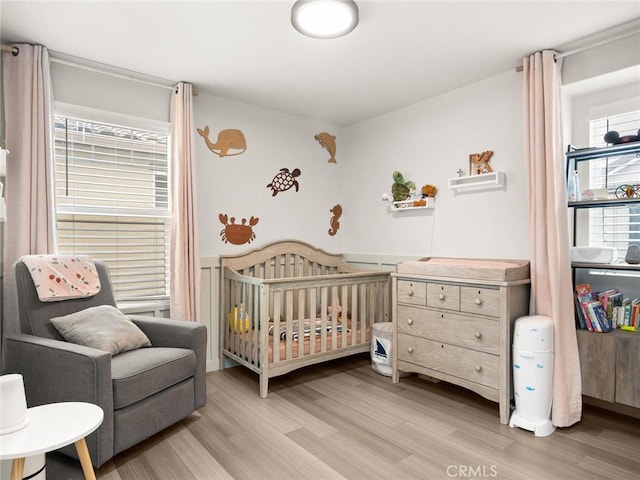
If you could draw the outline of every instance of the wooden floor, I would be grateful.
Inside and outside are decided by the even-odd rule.
[[[185,420],[113,459],[96,471],[98,480],[286,479],[394,479],[466,479],[471,478],[557,480],[640,479],[640,420],[585,405],[582,422],[572,427],[559,429],[549,437],[535,437],[532,432],[499,424],[498,405],[467,391],[445,383],[432,383],[413,376],[402,378],[399,385],[393,385],[389,377],[379,375],[371,369],[368,354],[301,370],[271,381],[268,399],[258,398],[258,376],[238,367],[208,374],[208,403],[205,407]],[[49,480],[82,478],[78,463],[54,453],[48,457],[47,471]]]

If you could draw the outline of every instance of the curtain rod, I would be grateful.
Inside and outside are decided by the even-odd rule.
[[[12,56],[17,56],[19,53],[19,48],[11,45],[0,44],[0,52],[10,52],[14,55]]]
[[[130,75],[119,73],[102,68],[95,67],[85,64],[60,58],[50,54],[50,61],[54,63],[58,63],[76,68],[106,75],[118,78],[132,81],[170,90],[174,90],[176,86],[172,85],[163,84],[146,80]]]
[[[640,29],[636,29],[631,31],[596,42],[589,44],[564,52],[556,54],[555,59],[562,58],[576,54],[586,50],[590,49],[613,42],[636,34],[640,33]],[[523,72],[523,66],[521,65],[516,65],[516,72]]]
[[[106,75],[152,86],[175,91],[176,87],[175,85],[164,84],[136,77],[136,76],[120,73],[110,70],[106,67],[91,66],[91,65],[75,61],[64,59],[58,56],[57,52],[50,51],[50,61],[72,67]],[[192,96],[198,96],[198,92],[196,88],[192,87]],[[168,79],[167,82],[171,82]]]
[[[171,85],[154,82],[138,78],[132,75],[127,75],[108,70],[107,68],[101,68],[95,67],[75,61],[68,60],[58,57],[56,52],[50,51],[50,61],[73,67],[111,76],[136,82],[146,84],[152,86],[171,90],[175,90],[175,85]],[[11,45],[0,44],[0,52],[10,52],[16,57],[19,53],[19,48]],[[198,90],[193,86],[192,91],[192,96],[198,96]]]

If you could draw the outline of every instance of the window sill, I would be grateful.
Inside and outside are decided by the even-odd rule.
[[[151,300],[129,301],[124,301],[116,303],[118,307],[124,314],[136,314],[149,315],[159,317],[169,317],[170,306],[170,302],[168,299],[164,300]]]

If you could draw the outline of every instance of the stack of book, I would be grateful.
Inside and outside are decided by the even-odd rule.
[[[576,289],[576,306],[577,318],[580,328],[595,332],[609,332],[617,328],[632,331],[640,331],[640,298],[631,299],[627,298],[617,289],[613,289],[602,292],[593,292],[589,284],[577,284]]]

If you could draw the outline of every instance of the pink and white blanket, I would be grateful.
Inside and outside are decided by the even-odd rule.
[[[99,292],[101,287],[95,264],[90,257],[79,255],[25,255],[20,260],[26,265],[30,272],[36,288],[40,301],[49,302],[93,296]]]

